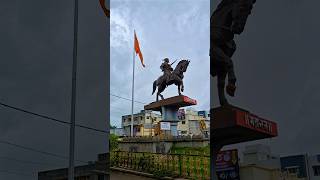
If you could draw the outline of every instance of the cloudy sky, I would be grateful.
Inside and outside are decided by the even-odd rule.
[[[319,47],[319,36],[317,35],[320,31],[319,11],[320,1],[316,0],[300,1],[302,0],[269,0],[267,1],[257,1],[246,25],[245,30],[241,36],[236,36],[236,43],[238,48],[233,58],[235,66],[235,70],[238,77],[238,90],[236,94],[236,98],[230,99],[233,104],[246,109],[262,117],[276,121],[279,126],[279,137],[269,140],[254,142],[249,144],[263,143],[271,146],[274,153],[283,155],[303,153],[320,154],[319,112],[320,106],[320,87],[319,78],[320,74]],[[212,79],[213,91],[212,90],[213,106],[216,106],[218,102],[215,87],[215,79]],[[216,6],[219,1],[212,1],[212,8]],[[246,144],[242,144],[235,147],[243,148]]]
[[[275,153],[282,155],[302,153],[320,153],[319,113],[320,91],[319,80],[320,70],[318,33],[320,29],[318,8],[320,4],[318,0],[303,1],[299,0],[271,0],[257,2],[243,34],[236,38],[238,49],[234,57],[235,66],[238,77],[238,89],[236,98],[231,99],[232,103],[261,116],[276,121],[279,125],[279,138],[255,142],[269,144]],[[70,110],[73,14],[73,1],[59,0],[52,1],[34,0],[27,1],[13,0],[1,0],[0,5],[0,46],[1,50],[0,73],[0,101],[4,103],[66,121],[70,120]],[[136,30],[145,59],[146,68],[142,68],[138,61],[136,65],[136,101],[151,102],[156,98],[151,95],[152,82],[161,74],[159,67],[163,58],[187,58],[192,61],[185,76],[185,94],[200,101],[197,109],[207,109],[209,105],[209,55],[209,2],[204,0],[150,1],[136,1],[133,5],[127,1],[112,1],[111,22],[111,62],[110,73],[111,83],[110,92],[121,97],[131,98],[132,29]],[[108,123],[108,60],[108,21],[103,15],[97,1],[80,0],[79,19],[79,51],[77,123],[105,130]],[[69,127],[0,106],[0,140],[66,156],[68,155]],[[69,161],[17,148],[0,142],[0,179],[20,180],[37,179],[37,171],[65,167]],[[77,128],[76,159],[91,161],[96,158],[96,154],[107,151],[107,139],[105,135]],[[122,113],[130,114],[130,102],[111,96],[112,123],[119,125]],[[163,94],[168,97],[176,94],[176,87],[171,87]],[[215,105],[217,97],[213,87],[212,96]],[[136,112],[143,108],[138,103],[135,108]],[[245,144],[235,146],[242,148]]]
[[[0,0],[0,7],[0,58],[0,101],[4,103],[65,121],[70,122],[71,73],[72,61],[73,27],[73,1],[59,0],[50,1],[36,0],[25,1],[17,0]],[[68,126],[30,115],[0,106],[0,179],[15,180],[28,179],[37,179],[37,171],[67,167],[68,159],[62,159],[23,149],[4,143],[8,142],[23,146],[64,156],[68,156],[69,130]],[[102,12],[98,1],[79,0],[79,29],[77,107],[76,121],[79,124],[105,130],[107,126],[108,92],[108,49],[109,44],[108,23]],[[98,153],[107,152],[108,135],[77,128],[76,133],[76,158],[85,162],[95,160]]]
[[[142,67],[138,57],[136,58],[135,79],[135,100],[146,103],[154,101],[156,97],[151,95],[152,91],[152,84],[162,73],[160,67],[163,58],[167,57],[172,61],[179,59],[185,58],[191,61],[184,78],[185,90],[184,94],[198,101],[198,105],[193,107],[198,110],[208,110],[210,106],[209,83],[209,35],[210,2],[207,0],[178,0],[174,1],[168,0],[157,1],[153,0],[139,0],[135,1],[127,0],[111,0],[111,13],[110,28],[111,39],[110,56],[111,60],[110,77],[111,84],[110,88],[111,96],[111,124],[121,126],[121,116],[125,114],[131,114],[131,102],[114,96],[115,95],[131,99],[132,80],[133,42],[133,30],[135,29],[139,40],[146,67]],[[177,95],[177,86],[173,85],[166,89],[163,94],[165,98]],[[139,103],[135,103],[134,112],[138,112],[143,109],[143,104]]]

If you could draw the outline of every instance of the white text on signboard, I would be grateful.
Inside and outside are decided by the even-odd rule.
[[[170,122],[161,122],[160,125],[161,130],[170,130]]]

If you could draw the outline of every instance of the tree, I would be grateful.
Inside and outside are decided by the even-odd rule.
[[[118,139],[119,137],[118,136],[114,134],[110,134],[109,137],[109,145],[110,151],[113,151],[118,150]]]
[[[111,125],[110,124],[110,129],[116,129],[118,127]]]

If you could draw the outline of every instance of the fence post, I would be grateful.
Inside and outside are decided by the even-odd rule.
[[[182,176],[182,157],[179,153],[178,158],[179,173],[179,176]]]
[[[186,168],[187,176],[190,177],[190,155],[186,155],[187,160],[186,164]]]
[[[195,158],[199,156],[193,156],[193,170],[194,178],[197,179],[198,179],[197,176],[197,158]]]
[[[169,165],[169,154],[166,154],[166,167],[167,171],[170,170]]]
[[[134,156],[134,169],[137,170],[137,153],[135,153]]]
[[[203,160],[204,156],[201,156],[200,159],[200,169],[201,179],[205,179],[204,174],[204,164]]]
[[[172,159],[172,169],[174,173],[176,170],[175,156],[176,155],[171,155]]]

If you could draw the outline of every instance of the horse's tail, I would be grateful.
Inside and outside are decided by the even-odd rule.
[[[153,83],[153,90],[152,95],[153,95],[156,89],[156,85],[157,81],[156,79]]]

